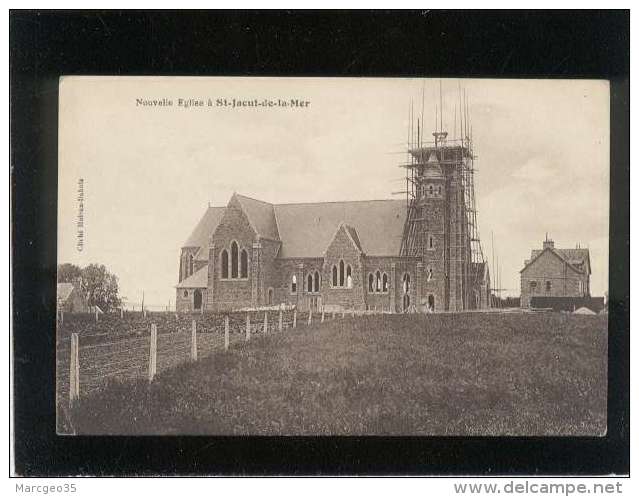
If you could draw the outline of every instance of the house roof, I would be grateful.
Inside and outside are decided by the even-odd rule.
[[[251,224],[261,237],[282,241],[279,257],[285,258],[300,257],[323,257],[323,251],[331,241],[340,224],[345,223],[350,234],[365,254],[373,256],[399,255],[406,213],[405,200],[381,200],[288,204],[271,204],[236,194]],[[199,253],[207,254],[208,238],[215,230],[222,218],[225,207],[209,207],[191,235],[183,247],[201,247]]]
[[[69,297],[74,289],[74,284],[66,282],[68,283],[57,283],[57,300],[61,302],[66,302]]]
[[[208,265],[204,266],[184,280],[176,285],[176,288],[206,288],[208,285]]]
[[[520,272],[522,272],[539,258],[543,253],[547,251],[551,252],[558,257],[576,271],[582,273],[586,271],[590,274],[589,251],[588,249],[559,249],[548,247],[542,250],[537,249],[531,251],[531,257]]]

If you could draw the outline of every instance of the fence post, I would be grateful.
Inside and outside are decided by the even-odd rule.
[[[282,332],[283,326],[283,321],[282,323],[283,318],[282,311],[281,309],[279,312],[279,319],[278,328],[279,332]]]
[[[228,351],[229,345],[229,317],[227,314],[225,317],[225,328],[224,345],[224,349]]]
[[[309,315],[307,324],[309,327],[312,323],[312,309],[309,309]]]
[[[95,308],[95,318],[96,324],[99,320],[98,313],[97,305]]]
[[[120,308],[120,318],[123,319],[124,317],[124,312],[123,308]]]
[[[146,320],[147,314],[147,312],[145,308],[143,312],[143,316]]]
[[[293,316],[293,328],[296,328],[297,316],[297,311],[295,308]]]
[[[343,308],[341,318],[344,319],[345,317],[345,311]]]
[[[334,311],[332,314],[332,318],[330,319],[335,320],[336,316],[336,314]]]
[[[191,360],[193,361],[197,361],[197,324],[195,320],[192,320],[191,341]]]
[[[70,367],[70,374],[69,379],[70,389],[69,404],[71,408],[73,404],[79,397],[79,342],[77,333],[72,333],[71,336]]]
[[[157,370],[157,326],[153,323],[151,326],[150,344],[149,367],[149,382],[152,382],[156,374]]]
[[[321,323],[323,323],[325,318],[325,314],[323,309],[322,308],[321,319]]]
[[[265,311],[264,318],[263,328],[263,332],[265,335],[268,331],[268,315],[267,311]]]
[[[251,325],[250,320],[250,314],[251,313],[247,312],[246,317],[246,333],[245,340],[247,343],[250,339],[250,329]]]

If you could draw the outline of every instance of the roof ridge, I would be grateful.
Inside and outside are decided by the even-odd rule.
[[[251,200],[265,204],[271,206],[275,205],[276,204],[259,199],[245,195],[241,194],[236,192],[235,194],[236,196]]]
[[[276,207],[288,205],[323,205],[327,204],[348,203],[353,203],[376,202],[402,202],[402,199],[370,199],[368,200],[346,200],[336,201],[314,202],[289,202],[274,204],[270,204]]]

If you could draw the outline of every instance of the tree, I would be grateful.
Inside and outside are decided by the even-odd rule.
[[[57,279],[58,283],[73,283],[81,277],[82,269],[78,266],[68,263],[59,264],[57,270]]]
[[[104,265],[96,264],[91,264],[82,269],[81,282],[82,291],[86,298],[89,305],[92,306],[96,305],[105,312],[107,312],[121,305],[121,300],[118,295],[118,277],[110,273]]]
[[[81,268],[73,264],[66,263],[58,265],[58,282],[63,283],[67,282],[75,284],[79,282],[79,291],[83,294],[87,301],[88,305],[92,306],[96,305],[105,312],[107,312],[121,305],[121,300],[118,295],[119,289],[117,276],[109,272],[104,265],[96,264],[91,264],[83,268]]]

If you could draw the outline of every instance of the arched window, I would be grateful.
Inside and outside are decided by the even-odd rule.
[[[246,250],[242,250],[241,252],[240,263],[240,277],[243,278],[248,278],[248,254]]]
[[[228,253],[226,249],[225,248],[222,252],[221,257],[221,277],[224,279],[228,279],[229,275],[229,260]]]
[[[231,278],[238,278],[238,246],[236,242],[234,241],[231,245]]]
[[[193,254],[190,254],[189,257],[189,275],[192,275],[194,271],[194,259]]]
[[[346,285],[348,289],[352,288],[352,270],[350,265],[347,265],[346,270]]]
[[[311,273],[309,273],[307,277],[307,292],[310,293],[313,291],[313,277]]]
[[[314,276],[314,292],[316,292],[316,293],[320,291],[320,276],[318,271],[315,271]]]
[[[374,277],[372,273],[369,274],[368,283],[368,289],[369,293],[373,293],[374,289]]]
[[[546,291],[549,292],[551,291],[551,281],[546,281]]]
[[[340,260],[339,265],[339,286],[342,287],[344,286],[344,261],[342,260]]]
[[[433,277],[433,271],[431,267],[429,267],[427,273],[427,281],[431,281]]]
[[[429,249],[433,249],[434,247],[434,240],[432,235],[429,235],[428,240],[428,247]]]
[[[291,282],[291,292],[292,294],[296,294],[297,292],[297,281],[295,273],[292,277]]]
[[[381,290],[381,274],[379,270],[376,272],[375,285],[375,290],[376,292],[380,292]]]
[[[429,185],[429,194],[432,195],[434,190],[433,189],[433,185]]]
[[[384,292],[384,293],[388,292],[388,277],[386,273],[384,273],[382,279],[382,292]]]
[[[438,195],[441,196],[442,192],[442,188],[440,185],[438,188]]]
[[[333,287],[337,287],[338,283],[337,271],[337,267],[334,265],[333,264],[332,271],[332,285]]]
[[[403,293],[405,294],[409,294],[410,292],[410,275],[407,273],[405,273],[402,280],[403,282],[402,286],[403,288]]]
[[[184,298],[187,298],[189,294],[188,295],[188,290],[184,290],[183,295]]]
[[[428,296],[428,308],[429,312],[434,312],[435,310],[435,298],[432,294]]]

